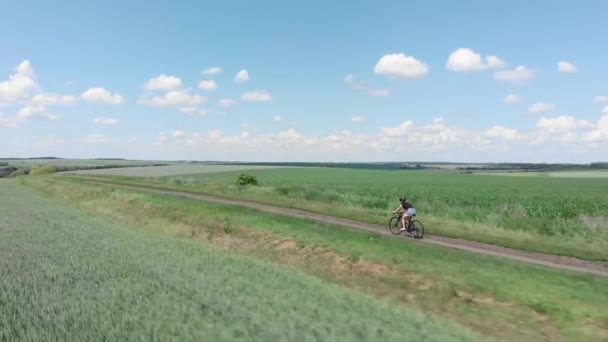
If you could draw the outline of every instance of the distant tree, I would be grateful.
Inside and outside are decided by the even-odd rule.
[[[237,185],[242,186],[246,186],[250,185],[257,186],[259,185],[257,178],[255,176],[246,174],[245,173],[241,173],[238,178],[236,182]]]

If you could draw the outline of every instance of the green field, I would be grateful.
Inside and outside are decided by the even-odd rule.
[[[505,177],[466,175],[440,171],[378,171],[318,168],[284,169],[251,171],[260,181],[261,187],[243,188],[233,185],[239,173],[229,172],[156,178],[111,177],[112,181],[211,194],[309,210],[385,225],[391,210],[398,206],[398,198],[405,194],[416,207],[428,233],[463,238],[534,251],[574,256],[585,259],[608,261],[608,180],[599,178]]]
[[[402,306],[390,304],[295,271],[289,268],[224,252],[207,242],[178,239],[97,217],[49,198],[43,198],[11,181],[0,181],[0,341],[105,340],[145,340],[236,341],[321,340],[368,341],[372,340],[401,341],[406,337],[422,341],[474,340],[478,338],[464,328],[452,323],[424,315]]]
[[[95,175],[132,176],[130,177],[154,177],[169,176],[191,174],[217,173],[228,172],[261,170],[266,169],[278,169],[283,167],[273,166],[261,166],[239,165],[203,165],[181,164],[176,165],[162,166],[152,166],[143,168],[139,167],[130,167],[111,169],[83,170],[64,172],[68,174]]]
[[[545,177],[568,178],[608,178],[608,171],[596,171],[584,170],[582,171],[567,171],[545,172],[476,172],[475,175],[487,175],[502,176],[525,177]]]
[[[455,322],[487,337],[510,341],[569,340],[592,341],[608,337],[608,313],[604,309],[608,304],[607,279],[552,270],[418,243],[407,239],[396,239],[303,220],[277,216],[253,210],[114,188],[110,186],[91,185],[66,177],[28,177],[21,180],[30,187],[41,190],[51,198],[112,220],[121,229],[134,229],[132,243],[141,240],[146,243],[145,232],[167,237],[164,247],[144,246],[153,250],[144,252],[128,245],[129,255],[108,253],[107,258],[118,262],[117,267],[126,260],[139,260],[137,253],[142,253],[147,261],[144,266],[156,273],[156,263],[167,264],[174,257],[160,252],[180,254],[172,249],[174,237],[202,244],[202,252],[192,249],[189,257],[207,260],[210,246],[235,254],[286,266],[290,270],[304,273],[359,292],[361,297],[372,296],[390,303],[396,311],[405,307],[430,314],[439,320]],[[75,221],[74,225],[81,225],[96,232],[95,238],[84,236],[88,246],[96,246],[97,242],[113,238],[114,234],[87,221]],[[386,323],[407,330],[407,321],[392,315]],[[257,279],[254,273],[240,269],[230,277]],[[199,270],[179,268],[181,277],[192,272],[197,274],[211,272],[204,267]],[[297,288],[292,288],[294,301],[313,301],[317,298],[297,298]],[[174,283],[170,291],[183,292],[184,284]],[[319,311],[329,310],[334,304],[318,304]],[[357,308],[344,304],[344,310],[356,315]],[[374,325],[373,311],[370,321],[359,323],[368,328]],[[81,228],[69,224],[69,231],[80,232]],[[227,287],[232,287],[230,279],[223,278]],[[34,202],[37,208],[49,204]],[[155,253],[161,253],[163,257],[154,257]],[[329,291],[317,287],[314,291]],[[117,238],[125,239],[125,235],[119,234]],[[254,290],[245,294],[255,296]],[[202,279],[196,284],[206,284]],[[417,339],[407,332],[409,338]]]

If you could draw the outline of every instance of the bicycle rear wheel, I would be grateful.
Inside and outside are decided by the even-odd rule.
[[[410,224],[410,232],[412,237],[419,239],[423,238],[424,234],[424,228],[423,224],[419,221],[417,220],[413,220]]]
[[[399,235],[401,232],[401,228],[400,219],[397,217],[392,217],[390,220],[388,225],[390,230],[392,234],[397,235]]]

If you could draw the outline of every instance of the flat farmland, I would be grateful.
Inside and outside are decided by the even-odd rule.
[[[475,173],[475,175],[489,176],[487,175],[496,176],[526,177],[543,177],[566,178],[608,178],[608,171],[602,170],[593,171],[589,170],[582,170],[580,171],[566,171],[544,172],[483,172]]]
[[[260,186],[244,188],[233,185],[239,172],[223,172],[150,178],[122,177],[105,178],[111,181],[218,195],[301,209],[373,223],[385,224],[392,210],[398,206],[398,197],[406,195],[418,209],[419,218],[423,220],[429,233],[478,241],[527,250],[573,256],[585,259],[607,261],[608,255],[608,179],[599,178],[504,177],[459,174],[443,171],[380,171],[321,168],[295,168],[291,169],[255,170],[249,171],[260,180]]]
[[[65,167],[103,166],[111,165],[124,166],[131,166],[135,167],[140,166],[145,166],[155,164],[172,164],[175,162],[160,161],[138,160],[114,159],[1,159],[0,163],[7,163],[8,165],[15,166],[33,167],[42,166]]]
[[[547,175],[550,177],[574,178],[608,178],[608,171],[565,171],[563,172],[552,172]]]
[[[36,209],[25,214],[7,206],[16,216],[32,218],[25,229],[14,229],[13,234],[25,234],[34,229],[36,220],[49,220],[54,228],[38,243],[39,230],[32,231],[31,241],[18,244],[10,240],[6,243],[18,250],[33,251],[27,244],[40,244],[42,261],[61,253],[73,254],[83,243],[91,256],[72,258],[72,264],[82,262],[88,265],[111,263],[105,277],[116,280],[115,270],[128,266],[121,274],[134,284],[147,284],[157,278],[160,284],[151,289],[145,305],[136,309],[153,308],[170,316],[164,326],[171,326],[181,311],[165,311],[166,303],[156,301],[160,294],[173,297],[183,292],[185,303],[178,299],[175,304],[188,310],[195,303],[204,303],[216,318],[234,320],[233,328],[217,325],[231,331],[245,329],[233,312],[247,299],[246,305],[260,305],[259,309],[247,309],[247,319],[255,323],[258,313],[269,319],[267,324],[250,331],[249,340],[260,340],[265,329],[280,329],[282,324],[269,323],[272,314],[266,311],[266,303],[281,312],[270,297],[277,297],[289,307],[284,318],[291,321],[290,314],[306,316],[304,301],[316,307],[319,313],[307,322],[316,330],[325,312],[332,312],[334,306],[339,305],[352,312],[351,321],[356,322],[361,309],[353,305],[315,302],[318,295],[329,293],[327,288],[311,288],[307,299],[298,298],[299,287],[279,280],[274,288],[273,273],[267,273],[264,282],[258,278],[257,268],[237,257],[240,267],[220,261],[225,252],[286,266],[290,269],[353,291],[362,299],[369,296],[381,299],[397,310],[423,311],[429,322],[437,322],[455,334],[464,326],[485,337],[511,341],[567,340],[594,341],[606,337],[604,330],[608,321],[604,308],[608,299],[605,289],[607,278],[561,271],[424,244],[408,239],[396,239],[376,233],[356,231],[333,225],[277,215],[243,207],[191,200],[184,197],[155,194],[103,184],[93,184],[70,177],[41,176],[22,178],[22,183],[45,194],[45,198],[69,205],[70,213],[62,223],[58,222],[66,213],[58,211],[59,219],[51,214],[59,208],[24,195],[14,189],[9,192],[25,197]],[[386,323],[417,340],[438,340],[455,338],[440,331],[426,331],[424,323],[409,318],[406,312],[385,315]],[[125,283],[102,282],[108,293],[125,293],[126,306],[115,306],[116,313],[108,315],[116,322],[133,303],[128,295],[137,295]],[[180,335],[208,333],[215,330],[196,314]],[[365,309],[370,319],[356,324],[376,331],[374,311]],[[123,233],[117,235],[95,223],[95,217],[102,218]],[[373,334],[356,337],[345,335],[330,340],[375,340]],[[409,328],[411,322],[417,322],[426,336],[418,337]],[[212,304],[215,296],[229,306],[224,310]],[[99,305],[93,297],[80,299],[79,304]],[[184,261],[177,246],[188,249],[189,261]],[[156,235],[160,244],[148,244],[149,234]],[[84,221],[75,217],[81,210],[89,214]],[[56,277],[74,277],[62,268]],[[244,288],[239,285],[242,280],[257,285]],[[326,335],[322,335],[302,340],[326,340]],[[328,324],[340,326],[340,320],[328,320]],[[222,283],[226,290],[216,287],[215,283]],[[69,240],[64,230],[75,236]],[[287,297],[277,287],[291,293]],[[393,339],[384,331],[383,339]],[[332,313],[344,316],[342,309]],[[11,215],[3,215],[4,220],[11,220]],[[46,271],[47,262],[39,261]],[[200,250],[189,244],[200,244]],[[269,291],[258,291],[267,286]]]
[[[282,168],[286,167],[270,166],[230,165],[202,165],[180,164],[175,165],[139,167],[129,167],[112,169],[82,170],[65,172],[65,174],[94,175],[124,176],[135,177],[156,177],[173,176],[191,174],[222,173],[226,172],[249,171]]]
[[[402,341],[407,338],[423,341],[466,341],[482,339],[465,327],[429,316],[412,309],[382,301],[276,264],[228,253],[203,240],[181,239],[169,237],[125,223],[110,220],[107,215],[100,217],[33,192],[12,181],[0,179],[0,341],[128,340],[235,341],[323,340],[342,341]],[[121,202],[108,201],[106,205],[126,208]],[[130,215],[136,222],[143,222],[147,217]],[[75,199],[77,203],[87,203],[87,198]],[[395,316],[399,318],[399,324],[393,324]],[[207,224],[200,228],[213,228]]]

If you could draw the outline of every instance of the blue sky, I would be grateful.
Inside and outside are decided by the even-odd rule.
[[[150,159],[304,160],[360,161],[399,160],[582,162],[608,159],[608,65],[605,61],[608,30],[603,23],[608,4],[603,1],[511,1],[507,2],[463,1],[456,3],[421,1],[278,2],[274,1],[181,1],[169,2],[107,1],[103,3],[23,1],[3,4],[0,19],[0,156],[120,157]],[[247,80],[234,81],[241,69],[248,74]],[[232,99],[232,106],[219,106],[220,99]],[[203,74],[213,66],[221,69],[221,73]]]

